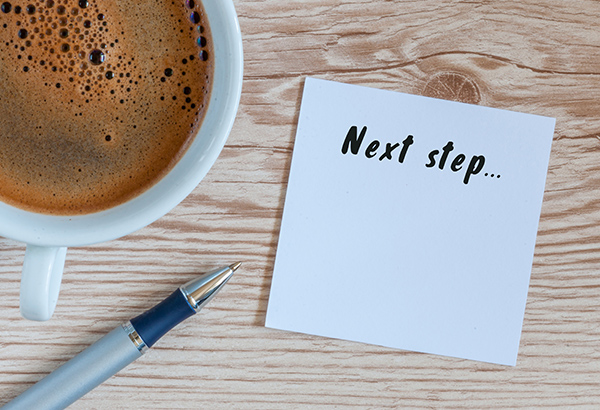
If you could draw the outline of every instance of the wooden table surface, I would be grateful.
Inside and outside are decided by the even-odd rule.
[[[20,243],[0,237],[0,404],[5,403],[116,326],[155,304],[196,273],[240,260],[245,264],[200,316],[179,325],[143,357],[74,404],[72,409],[132,409],[205,408],[215,409],[348,408],[600,408],[600,46],[600,2],[587,0],[458,1],[320,0],[235,0],[244,41],[245,73],[240,109],[227,144],[210,173],[188,198],[167,215],[142,230],[114,241],[69,250],[58,307],[50,322],[38,323],[21,319],[18,308],[20,272],[25,247]],[[304,78],[308,76],[466,102],[558,118],[556,126],[517,367],[508,367],[273,330],[264,327],[264,322]]]

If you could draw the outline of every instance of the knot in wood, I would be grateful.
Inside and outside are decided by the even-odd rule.
[[[481,96],[478,85],[471,79],[465,75],[454,72],[441,72],[431,77],[427,82],[423,91],[424,96],[454,101],[472,104],[478,104],[481,100]]]

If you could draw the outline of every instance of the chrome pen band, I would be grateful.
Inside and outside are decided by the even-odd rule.
[[[230,266],[205,273],[201,277],[191,280],[179,288],[191,308],[197,312],[211,300],[220,289],[231,277],[234,272],[241,266],[241,262],[236,262]]]
[[[182,286],[179,289],[190,306],[196,312],[200,310],[201,302],[201,300],[197,300],[194,296],[194,294],[189,291],[189,290]]]
[[[129,321],[121,325],[132,342],[141,354],[144,354],[148,350],[148,346],[146,344],[139,335],[135,329],[132,325],[130,321]]]

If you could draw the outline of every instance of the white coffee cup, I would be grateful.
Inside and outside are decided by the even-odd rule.
[[[238,108],[241,92],[243,72],[243,60],[242,41],[237,17],[232,0],[201,0],[212,32],[214,72],[212,79],[212,89],[207,111],[199,132],[183,156],[168,174],[147,191],[125,203],[105,211],[79,216],[54,216],[28,212],[0,202],[0,235],[23,242],[27,244],[22,274],[20,301],[21,314],[27,319],[45,321],[52,316],[57,302],[67,247],[87,245],[107,241],[126,235],[151,223],[168,212],[188,196],[204,177],[219,155],[231,130]]]

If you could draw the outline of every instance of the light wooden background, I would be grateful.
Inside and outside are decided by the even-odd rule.
[[[244,39],[245,79],[239,114],[225,149],[207,177],[181,205],[150,226],[119,240],[69,251],[59,303],[52,321],[38,324],[20,318],[18,308],[19,284],[24,245],[0,238],[0,403],[6,402],[116,326],[148,308],[198,272],[240,260],[245,263],[224,290],[199,316],[180,325],[142,358],[73,405],[72,409],[206,408],[210,409],[383,408],[600,408],[600,2],[585,0],[457,1],[315,0],[307,1],[235,0]],[[264,323],[303,81],[309,76],[556,117],[557,122],[517,367],[512,368],[266,329]]]

